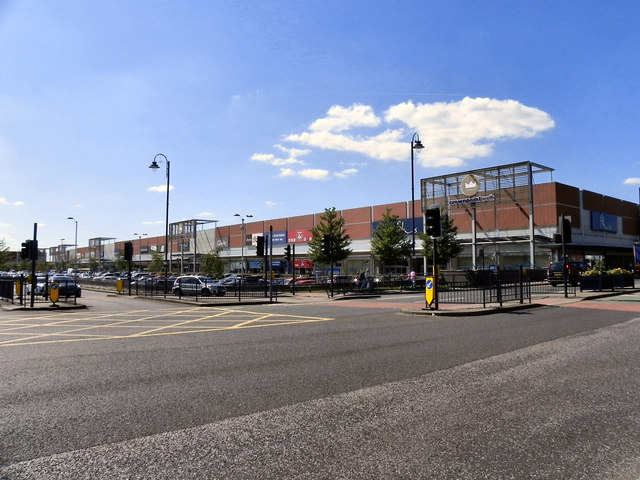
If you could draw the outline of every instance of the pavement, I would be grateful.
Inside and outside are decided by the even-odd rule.
[[[521,304],[519,300],[509,300],[502,303],[471,304],[449,303],[439,303],[438,308],[427,308],[422,291],[383,291],[370,293],[348,292],[335,292],[333,297],[329,297],[325,291],[296,291],[295,295],[289,294],[274,296],[274,302],[284,304],[315,304],[339,302],[362,302],[363,307],[369,302],[376,301],[378,306],[389,300],[388,306],[394,306],[406,314],[441,316],[466,316],[487,315],[548,306],[558,306],[621,295],[639,293],[640,289],[628,288],[604,292],[590,291],[576,292],[565,297],[563,293],[533,294],[531,300],[525,299]],[[222,301],[216,299],[212,302],[188,298],[166,297],[141,297],[134,297],[149,301],[157,301],[204,306],[243,305],[270,304],[269,299],[259,298],[247,298],[242,300]],[[88,308],[80,299],[75,303],[59,302],[55,304],[48,302],[35,303],[34,307],[20,305],[0,300],[0,310],[51,311]],[[119,296],[116,292],[112,296]]]
[[[521,304],[519,300],[504,301],[501,306],[499,303],[473,304],[447,303],[439,303],[437,310],[433,308],[426,308],[426,301],[422,302],[424,306],[417,307],[418,300],[424,300],[423,292],[407,291],[386,291],[379,293],[368,294],[355,292],[335,294],[333,298],[328,298],[325,292],[310,292],[298,293],[294,296],[278,297],[278,303],[298,303],[350,301],[364,301],[376,299],[384,301],[385,297],[397,301],[398,297],[406,297],[408,302],[397,305],[404,313],[418,315],[463,316],[486,315],[549,306],[559,306],[578,303],[585,301],[638,293],[640,289],[628,288],[605,292],[591,291],[576,292],[565,297],[563,293],[534,294],[529,302],[527,298]]]

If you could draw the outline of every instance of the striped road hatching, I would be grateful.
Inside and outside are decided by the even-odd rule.
[[[146,310],[133,310],[117,313],[95,313],[61,312],[21,316],[17,315],[0,320],[0,347],[4,347],[72,342],[143,338],[173,335],[203,333],[241,329],[270,327],[328,321],[334,320],[328,317],[256,312],[229,308],[192,307],[184,309]]]

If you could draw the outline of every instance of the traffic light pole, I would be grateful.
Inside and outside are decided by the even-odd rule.
[[[434,236],[433,241],[433,273],[434,283],[433,287],[434,291],[434,309],[437,310],[439,309],[438,296],[438,279],[437,264],[438,260],[437,249],[437,240]]]
[[[564,297],[568,299],[568,290],[567,267],[568,265],[566,257],[566,234],[565,217],[563,213],[561,216],[562,246],[562,259],[563,277]]]
[[[34,306],[35,296],[35,292],[37,284],[36,269],[36,263],[38,255],[37,240],[37,223],[34,223],[33,244],[32,242],[30,250],[31,264],[31,284],[30,305],[32,309]]]
[[[292,246],[292,265],[293,277],[292,290],[292,294],[295,295],[295,285],[296,279],[295,260],[295,243],[293,243]]]
[[[273,283],[274,279],[273,270],[273,227],[274,226],[270,225],[269,230],[269,251],[268,255],[269,265],[269,281],[268,283],[269,287],[269,294],[270,302],[274,301],[273,300]]]

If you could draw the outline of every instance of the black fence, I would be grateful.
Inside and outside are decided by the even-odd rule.
[[[35,281],[26,276],[12,277],[0,277],[0,299],[14,305],[29,306],[37,304],[40,306],[44,304],[53,304],[61,302],[68,303],[77,304],[77,300],[81,295],[81,288],[73,278],[58,278],[55,276],[45,274],[36,277]]]
[[[148,297],[170,297],[187,300],[202,301],[209,303],[228,303],[232,301],[242,301],[252,299],[270,299],[290,292],[289,287],[278,282],[265,283],[263,278],[258,279],[254,277],[249,280],[229,283],[222,283],[218,281],[208,281],[199,287],[189,288],[183,285],[182,288],[175,288],[174,279],[170,278],[167,282],[164,278],[146,278],[130,281],[126,278],[114,280],[95,280],[85,279],[81,283],[88,288],[97,290],[116,291],[120,294]]]
[[[565,294],[565,287],[563,283],[555,286],[547,281],[545,269],[518,269],[516,270],[492,271],[491,270],[442,272],[438,279],[437,286],[439,303],[480,304],[484,306],[488,303],[497,303],[501,305],[508,301],[517,301],[521,303],[530,303],[533,294]],[[572,296],[576,295],[577,286],[567,284],[566,289],[566,294]]]

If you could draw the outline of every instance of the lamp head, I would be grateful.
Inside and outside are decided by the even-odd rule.
[[[414,149],[418,149],[419,150],[424,148],[424,147],[420,140],[418,139],[414,141],[413,146]]]
[[[150,165],[149,164],[149,168],[155,170],[160,168],[158,164],[155,159],[154,159]]]

